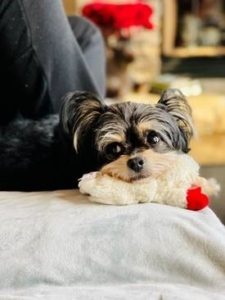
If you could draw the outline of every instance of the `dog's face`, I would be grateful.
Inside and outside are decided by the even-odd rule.
[[[109,175],[129,182],[134,180],[151,176],[157,177],[171,167],[171,163],[176,159],[176,155],[181,152],[188,152],[188,145],[193,133],[193,128],[191,114],[191,110],[184,96],[177,90],[167,90],[162,95],[156,106],[127,102],[106,106],[96,97],[88,93],[79,93],[68,94],[64,103],[61,116],[63,128],[72,138],[75,151],[78,153],[83,151],[88,154],[95,153],[96,165],[98,165],[102,172]]]

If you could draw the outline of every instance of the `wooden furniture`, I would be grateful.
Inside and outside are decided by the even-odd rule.
[[[73,15],[75,13],[76,9],[76,1],[74,0],[63,0],[64,8],[65,6],[65,10],[67,14],[68,15]]]
[[[181,1],[175,0],[163,0],[163,22],[162,27],[163,31],[162,42],[162,51],[163,55],[173,57],[181,57],[179,58],[192,57],[200,56],[211,57],[225,55],[225,46],[195,46],[187,47],[176,45],[176,40],[178,29],[180,27],[180,23],[178,19],[178,6]]]

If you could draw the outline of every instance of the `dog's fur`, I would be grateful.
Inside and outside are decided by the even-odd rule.
[[[162,158],[164,153],[186,153],[189,149],[189,141],[193,134],[193,128],[191,110],[184,96],[177,90],[167,90],[162,95],[159,101],[155,106],[128,102],[115,104],[107,106],[97,97],[87,92],[77,92],[66,94],[59,117],[55,115],[48,116],[44,119],[35,121],[19,118],[7,125],[0,128],[0,190],[48,190],[62,188],[74,188],[77,184],[77,180],[85,173],[101,169],[102,171],[127,181],[131,181],[162,172],[166,168],[170,168],[170,164]],[[141,168],[137,170],[137,158],[141,163]]]

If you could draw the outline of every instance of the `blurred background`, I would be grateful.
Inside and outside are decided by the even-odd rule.
[[[222,190],[219,196],[211,202],[211,207],[225,224],[225,0],[155,0],[117,1],[64,0],[65,9],[68,15],[78,14],[85,16],[94,22],[101,30],[105,40],[107,59],[107,98],[110,102],[123,101],[130,101],[150,103],[155,103],[159,98],[160,93],[166,88],[173,87],[181,89],[187,97],[192,107],[194,120],[197,130],[197,137],[193,140],[191,154],[201,164],[201,172],[203,176],[216,178],[221,185]]]

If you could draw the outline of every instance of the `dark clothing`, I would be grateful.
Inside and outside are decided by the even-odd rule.
[[[58,113],[60,106],[61,98],[66,92],[77,90],[83,90],[93,92],[103,97],[105,92],[105,57],[103,40],[100,33],[97,28],[88,21],[79,17],[72,17],[68,20],[65,14],[61,0],[0,0],[0,108],[0,124],[7,123],[18,114],[22,114],[24,117],[36,119],[44,116],[50,113]]]

